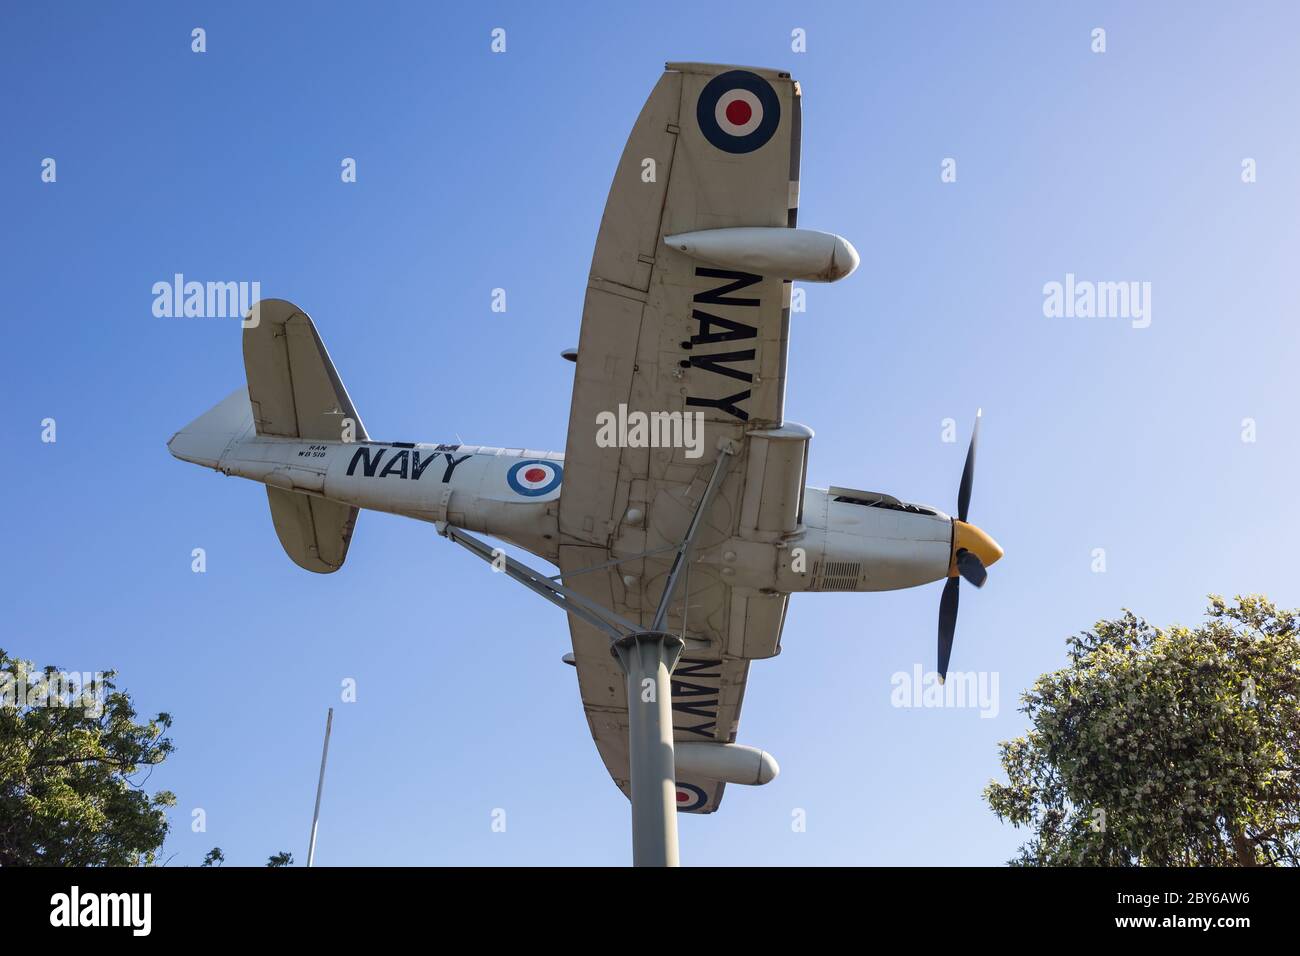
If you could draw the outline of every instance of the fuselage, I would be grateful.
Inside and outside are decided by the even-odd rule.
[[[559,499],[564,489],[562,453],[453,444],[309,441],[253,435],[230,443],[215,459],[186,453],[185,431],[171,444],[175,455],[228,474],[366,509],[382,511],[488,534],[554,563],[557,556]],[[804,492],[801,521],[793,532],[775,541],[732,538],[699,550],[694,560],[714,567],[735,585],[770,591],[876,591],[910,587],[946,578],[951,572],[954,521],[943,512],[881,496],[807,487]]]

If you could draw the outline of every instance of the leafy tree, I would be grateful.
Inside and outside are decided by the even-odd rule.
[[[1281,611],[1261,595],[1237,597],[1233,606],[1211,594],[1206,621],[1196,628],[1154,629],[1127,610],[1121,619],[1099,621],[1090,631],[1068,639],[1069,667],[1042,676],[1021,698],[1033,727],[1023,736],[999,745],[1007,783],[990,782],[983,795],[999,819],[1033,831],[1012,865],[1300,865],[1300,619],[1297,611]]]
[[[200,867],[209,867],[215,865],[219,867],[225,862],[224,852],[219,847],[215,847],[206,854]],[[292,852],[282,851],[268,858],[267,867],[282,867],[291,866],[293,862]]]
[[[0,866],[152,865],[170,827],[164,809],[175,804],[175,797],[165,789],[151,796],[142,789],[152,768],[161,763],[174,748],[165,733],[172,720],[165,712],[140,723],[127,693],[117,690],[110,671],[97,689],[73,688],[55,667],[36,672],[31,663],[12,658],[0,648]]]

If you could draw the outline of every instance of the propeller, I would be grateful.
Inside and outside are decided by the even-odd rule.
[[[959,594],[960,578],[951,576],[945,584],[941,598],[939,616],[938,655],[938,668],[941,685],[946,678],[955,632],[956,621],[959,603]]]
[[[938,631],[938,670],[941,684],[946,678],[954,637],[958,610],[960,582],[962,578],[979,589],[988,578],[987,565],[996,562],[1002,555],[1002,549],[983,531],[967,522],[973,483],[973,477],[982,410],[978,410],[958,490],[958,511],[953,530],[953,540],[955,573],[950,575],[945,584],[940,603]]]
[[[975,587],[982,588],[987,579],[988,573],[983,563],[977,555],[966,549],[959,549],[956,559],[959,574]]]

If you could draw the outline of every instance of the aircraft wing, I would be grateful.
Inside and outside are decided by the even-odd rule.
[[[642,109],[617,168],[600,226],[583,311],[561,492],[559,561],[565,584],[642,625],[650,626],[672,556],[666,552],[591,571],[606,562],[674,546],[681,540],[714,466],[720,438],[741,445],[700,532],[693,564],[668,625],[689,639],[672,681],[675,739],[735,742],[750,660],[776,655],[788,597],[731,585],[719,546],[744,522],[745,485],[762,479],[762,469],[750,469],[746,433],[782,425],[791,285],[785,280],[711,266],[663,244],[662,236],[729,227],[794,227],[796,218],[800,145],[800,92],[790,75],[771,70],[670,62]],[[570,616],[573,646],[583,704],[598,750],[616,783],[628,793],[627,706],[624,678],[605,635]],[[697,447],[618,447],[608,441],[610,416],[635,428],[636,414],[689,413],[701,412],[705,422]],[[712,813],[722,797],[722,782],[678,778],[679,810]],[[776,498],[799,499],[802,487],[802,457],[794,487],[766,488],[763,507]]]

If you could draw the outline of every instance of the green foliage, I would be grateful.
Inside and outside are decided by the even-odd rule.
[[[220,847],[214,847],[206,854],[204,859],[200,866],[203,867],[211,867],[215,866],[219,868],[225,862],[225,856]]]
[[[267,867],[283,867],[292,865],[293,861],[292,853],[286,851],[282,851],[268,858]]]
[[[1025,736],[1000,744],[1007,784],[991,782],[983,794],[998,818],[1034,832],[1012,865],[1296,865],[1300,863],[1300,625],[1296,611],[1281,611],[1262,596],[1238,597],[1232,606],[1212,594],[1205,623],[1195,628],[1153,629],[1129,612],[1068,640],[1070,665],[1041,677],[1021,698],[1032,727]]]
[[[110,671],[98,688],[102,695],[68,696],[56,667],[37,672],[29,662],[13,659],[0,648],[0,866],[124,866],[153,864],[169,828],[164,809],[176,803],[173,794],[161,790],[151,796],[142,789],[149,772],[172,752],[172,742],[164,735],[172,720],[165,712],[141,724],[127,693],[117,690]]]

